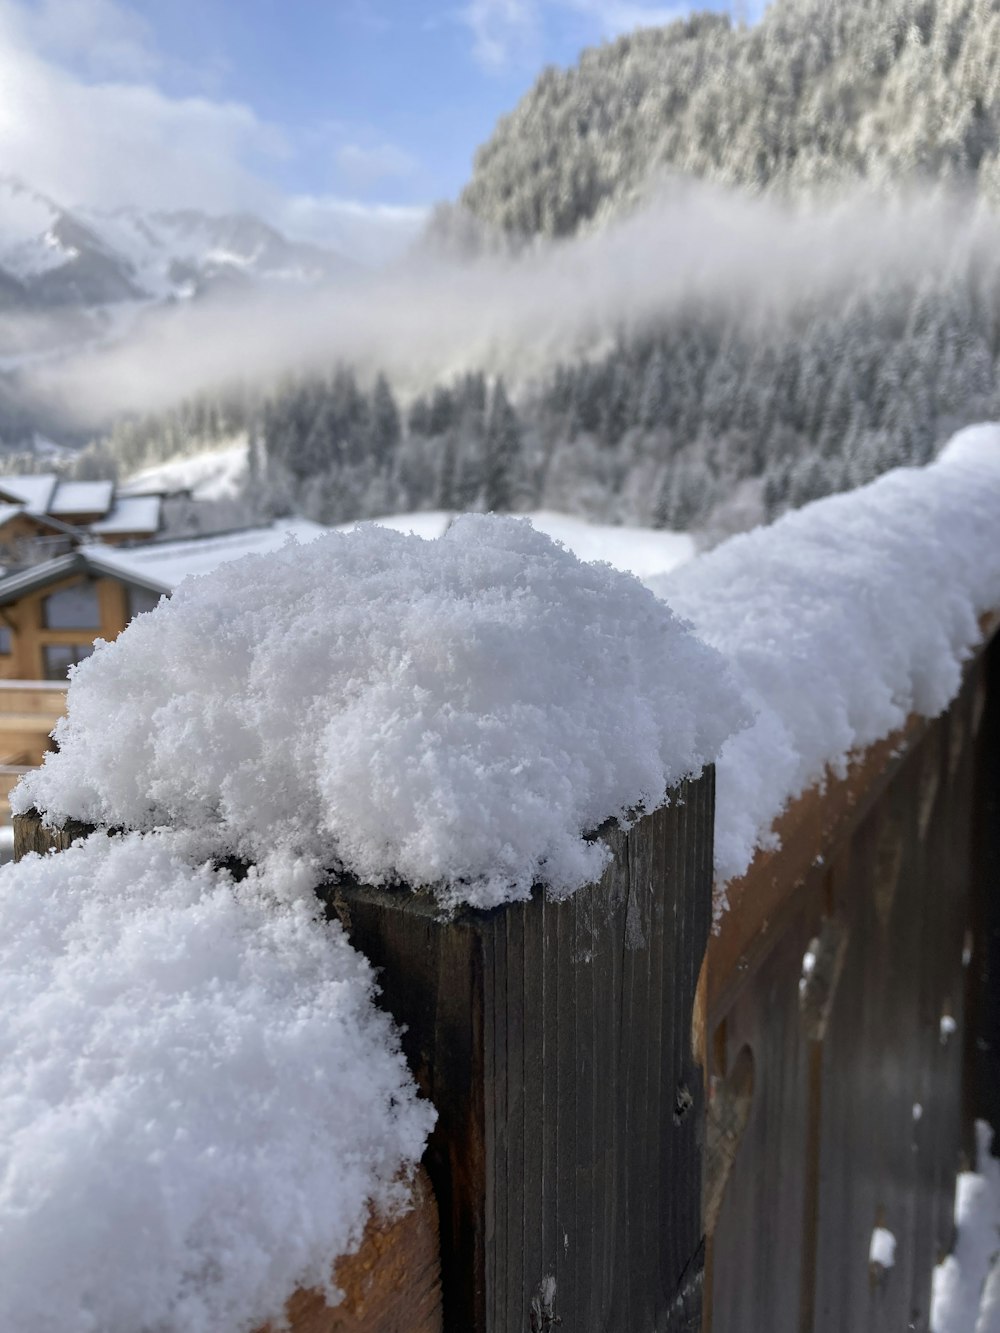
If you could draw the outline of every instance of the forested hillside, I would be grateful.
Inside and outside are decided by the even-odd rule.
[[[727,16],[703,13],[665,28],[644,30],[584,52],[575,68],[548,69],[480,151],[461,203],[479,218],[510,233],[564,236],[637,202],[670,173],[698,176],[753,190],[807,191],[861,181],[877,185],[912,180],[970,184],[996,201],[1000,199],[1000,3],[996,0],[773,0],[758,26],[734,27]]]
[[[84,476],[117,465],[123,472],[247,430],[253,445],[244,506],[250,516],[295,509],[326,523],[422,509],[560,510],[604,521],[705,529],[718,536],[906,464],[925,464],[954,429],[1000,413],[1000,0],[775,0],[757,28],[735,28],[718,15],[704,15],[585,52],[573,71],[548,71],[482,150],[464,200],[491,228],[546,235],[523,252],[429,268],[443,290],[462,273],[472,358],[441,355],[438,373],[346,357],[326,371],[234,388],[143,420],[123,421],[74,466]],[[616,226],[613,216],[655,187],[658,168],[725,181],[725,187],[698,187]],[[513,289],[539,327],[530,352],[496,313]],[[655,277],[655,299],[622,281],[622,252]],[[842,202],[845,183],[887,186],[881,197]],[[577,255],[573,290],[583,293],[569,315],[563,258]],[[567,239],[606,220],[607,236]],[[739,235],[711,224],[721,213],[742,228]],[[823,186],[806,209],[796,197]],[[453,237],[469,216],[455,211]]]

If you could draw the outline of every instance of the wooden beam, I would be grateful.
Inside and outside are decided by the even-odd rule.
[[[404,1028],[403,1049],[422,1089],[440,1114],[425,1160],[440,1204],[445,1327],[468,1333],[547,1333],[557,1327],[606,1333],[700,1328],[702,1283],[701,1148],[704,1105],[702,1073],[690,1046],[694,996],[710,920],[714,774],[696,782],[683,784],[668,807],[639,820],[627,834],[613,826],[601,832],[613,855],[603,879],[559,904],[541,895],[491,912],[462,911],[444,918],[431,895],[338,882],[324,891],[331,912],[343,922],[353,943],[379,968],[384,1004]]]

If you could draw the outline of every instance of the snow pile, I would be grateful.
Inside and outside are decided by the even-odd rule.
[[[332,1258],[357,1248],[371,1201],[388,1210],[406,1201],[405,1171],[419,1159],[434,1116],[429,1104],[418,1102],[389,1019],[373,1006],[373,971],[336,925],[316,920],[316,902],[294,867],[234,883],[226,873],[190,863],[178,834],[96,836],[58,856],[30,858],[0,871],[0,1327],[10,1333],[212,1333],[249,1328],[277,1314],[296,1285],[327,1285]]]
[[[998,1333],[1000,1329],[1000,1161],[990,1155],[992,1132],[984,1122],[976,1122],[978,1173],[966,1172],[957,1177],[955,1215],[957,1238],[953,1253],[936,1268],[934,1274],[931,1322],[932,1333]]]
[[[143,830],[165,825],[199,832],[204,853],[263,861],[274,851],[308,858],[314,867],[343,868],[364,880],[434,886],[445,902],[488,906],[529,895],[532,883],[543,880],[558,897],[600,876],[608,852],[584,836],[610,817],[661,804],[670,785],[702,769],[745,715],[723,662],[637,580],[603,565],[584,564],[522,520],[470,515],[457,520],[440,540],[430,542],[371,526],[223,566],[206,578],[185,580],[172,599],[137,619],[114,644],[102,646],[72,674],[67,716],[55,732],[61,748],[14,793],[14,808]]]
[[[983,425],[960,432],[933,465],[896,471],[853,493],[827,498],[782,518],[772,526],[732,538],[717,549],[649,584],[674,610],[691,621],[700,637],[726,657],[757,716],[753,726],[730,737],[717,766],[716,870],[721,883],[745,873],[758,847],[770,845],[772,824],[788,801],[824,779],[828,767],[841,774],[851,754],[896,731],[913,712],[932,717],[945,710],[959,689],[963,665],[982,636],[977,618],[1000,605],[1000,425]]]

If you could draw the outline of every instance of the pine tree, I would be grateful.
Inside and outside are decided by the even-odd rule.
[[[521,446],[520,426],[515,412],[507,396],[502,380],[498,380],[493,391],[486,431],[486,449],[483,502],[487,512],[505,512],[511,508],[514,488],[514,472]]]

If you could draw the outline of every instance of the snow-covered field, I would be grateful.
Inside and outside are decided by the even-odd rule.
[[[224,448],[206,450],[143,469],[120,483],[118,490],[124,495],[153,491],[178,492],[189,491],[195,500],[214,500],[230,498],[237,494],[246,472],[247,462],[247,439],[242,435]]]
[[[642,579],[655,574],[665,573],[693,558],[696,544],[689,534],[663,530],[595,524],[582,519],[549,511],[533,511],[517,517],[527,518],[536,530],[563,544],[581,560],[606,562],[619,570],[632,573]],[[429,539],[438,538],[446,532],[456,515],[446,511],[430,511],[378,518],[372,521],[380,526]],[[352,531],[360,524],[344,524],[337,530]]]

